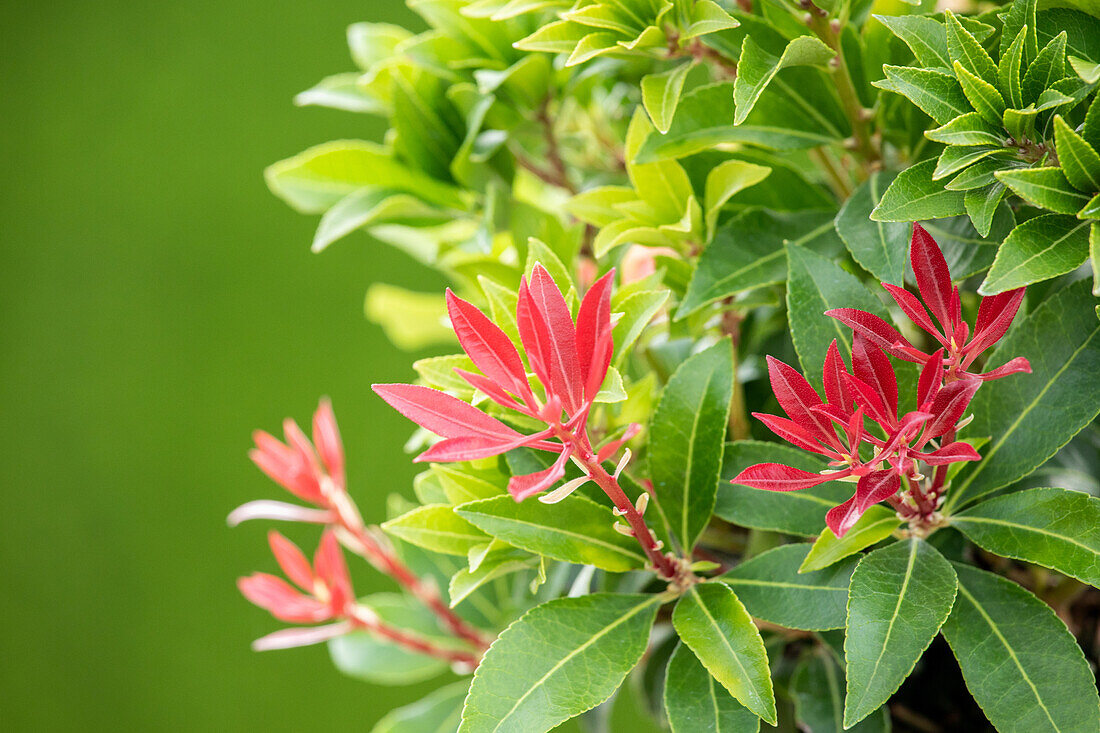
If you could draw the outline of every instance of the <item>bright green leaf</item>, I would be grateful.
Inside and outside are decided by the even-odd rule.
[[[708,173],[705,184],[704,211],[708,242],[713,239],[715,229],[722,206],[733,196],[741,191],[762,181],[771,173],[771,168],[739,160],[727,160],[715,167]]]
[[[860,518],[840,539],[826,526],[811,548],[799,570],[804,573],[820,570],[828,567],[839,561],[888,538],[902,524],[895,511],[876,505],[869,508]]]
[[[489,535],[531,552],[566,562],[592,565],[611,571],[620,572],[645,566],[645,557],[636,541],[616,532],[611,525],[616,521],[609,508],[575,493],[555,504],[545,504],[536,500],[517,502],[510,496],[502,496],[461,505],[455,509],[458,515]]]
[[[673,625],[680,637],[713,676],[743,705],[756,715],[774,725],[776,721],[776,709],[767,656],[762,640],[749,614],[731,589],[720,583],[708,582],[693,586],[681,597],[674,610],[672,618]]]
[[[649,465],[655,500],[668,520],[673,533],[685,550],[691,549],[708,522],[714,508],[732,392],[733,364],[730,340],[724,340],[685,360],[671,377],[662,392],[649,427],[648,444]]]
[[[1045,280],[1074,270],[1084,262],[1088,255],[1088,223],[1066,215],[1048,214],[1028,220],[1015,228],[1002,245],[985,280],[978,289],[982,295],[991,295]]]
[[[743,123],[768,85],[779,71],[790,66],[812,66],[825,64],[835,55],[834,51],[814,36],[800,36],[790,41],[779,57],[768,54],[746,34],[738,63],[734,92],[735,113],[734,124],[739,125]]]
[[[929,159],[907,168],[895,178],[870,216],[874,221],[903,221],[908,222],[955,216],[964,213],[963,193],[955,191],[945,190],[942,183],[932,178],[937,163],[936,159]]]
[[[692,67],[691,63],[684,63],[665,72],[648,75],[641,80],[642,102],[656,129],[663,134],[668,132],[688,73]]]
[[[1087,202],[1089,197],[1075,189],[1070,183],[1062,169],[1055,166],[999,171],[994,176],[1023,199],[1036,206],[1059,214],[1074,214]]]
[[[887,65],[882,68],[886,78],[872,83],[875,87],[903,95],[940,125],[945,124],[959,115],[973,111],[959,83],[953,75],[937,69],[925,69]]]
[[[448,505],[429,505],[417,508],[399,517],[385,522],[382,526],[386,532],[402,540],[431,551],[445,554],[465,556],[472,547],[488,542],[490,537],[455,513],[454,508]]]
[[[1054,121],[1056,148],[1061,167],[1070,184],[1079,191],[1090,192],[1100,192],[1100,154],[1063,120],[1061,116],[1055,116]]]

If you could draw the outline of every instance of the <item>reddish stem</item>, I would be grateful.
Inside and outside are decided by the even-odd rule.
[[[442,647],[423,637],[386,624],[369,608],[362,606],[355,606],[349,616],[349,620],[356,626],[409,650],[445,660],[453,664],[458,664],[469,667],[471,671],[476,668],[479,662],[479,657],[469,651],[450,649]]]
[[[341,525],[338,534],[339,539],[350,550],[361,556],[382,573],[388,575],[433,612],[450,632],[474,645],[480,651],[487,649],[491,641],[457,615],[443,600],[434,583],[426,582],[410,570],[395,554],[372,535],[369,528],[361,526],[357,528],[350,526],[341,517]]]

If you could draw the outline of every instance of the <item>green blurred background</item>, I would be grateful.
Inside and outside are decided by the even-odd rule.
[[[260,524],[227,530],[227,511],[248,499],[285,497],[246,460],[252,428],[277,429],[284,415],[307,421],[319,395],[331,395],[345,435],[353,490],[369,520],[383,519],[383,497],[392,490],[406,491],[414,470],[400,450],[409,426],[369,393],[371,381],[406,379],[412,356],[397,352],[362,315],[362,294],[373,279],[433,291],[440,282],[400,254],[355,237],[316,257],[308,251],[314,220],[292,212],[264,189],[262,167],[325,139],[379,136],[378,121],[345,113],[292,106],[291,96],[327,74],[352,69],[343,41],[344,27],[361,19],[416,23],[398,0],[295,2],[205,0],[185,3],[66,2],[7,4],[1,29],[3,82],[0,303],[0,380],[5,500],[0,515],[3,591],[0,600],[0,717],[4,730],[365,730],[389,708],[417,698],[424,688],[377,689],[334,672],[322,647],[254,655],[248,642],[281,625],[239,597],[234,577],[273,566]],[[358,573],[358,591],[386,587],[369,573]]]

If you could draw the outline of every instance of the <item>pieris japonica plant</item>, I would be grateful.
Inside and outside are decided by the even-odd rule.
[[[409,0],[418,28],[361,22],[347,32],[356,70],[326,78],[297,101],[382,117],[390,127],[383,141],[326,142],[268,168],[269,187],[298,211],[321,215],[313,250],[356,236],[360,246],[394,246],[449,280],[446,292],[414,292],[372,283],[365,309],[400,348],[435,352],[414,362],[407,383],[373,385],[378,397],[410,421],[409,452],[422,469],[410,486],[392,483],[387,516],[360,513],[365,478],[348,476],[333,407],[322,401],[309,436],[288,419],[282,440],[258,431],[253,462],[299,501],[255,500],[233,511],[229,521],[271,520],[316,526],[313,560],[277,531],[268,537],[280,574],[257,573],[239,580],[242,595],[286,625],[254,642],[260,651],[325,643],[337,669],[380,685],[438,680],[438,691],[386,715],[374,731],[546,732],[576,716],[591,731],[923,730],[1100,731],[1096,678],[1100,633],[1100,327],[1095,289],[1100,249],[1100,8],[1081,0],[935,3],[870,0]],[[393,591],[357,597],[346,562],[361,559],[393,582]]]

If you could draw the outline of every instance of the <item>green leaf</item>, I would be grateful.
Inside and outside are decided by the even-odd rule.
[[[1094,586],[1100,585],[1100,500],[1081,492],[1055,488],[1035,488],[989,499],[966,511],[950,517],[950,523],[983,549],[1002,556],[1027,561],[1054,569]]]
[[[432,464],[432,471],[438,478],[450,504],[459,504],[489,498],[503,494],[505,490],[506,479],[500,472],[477,471],[465,464],[453,463],[451,464]]]
[[[684,86],[684,81],[692,67],[692,63],[684,63],[667,71],[657,74],[651,74],[641,79],[642,102],[656,129],[663,134],[668,132]]]
[[[450,733],[458,728],[460,722],[463,702],[469,686],[466,680],[452,684],[432,692],[413,703],[393,710],[386,715],[371,729],[371,733]]]
[[[1001,203],[1007,192],[1006,187],[999,181],[985,187],[966,191],[964,197],[964,205],[975,229],[982,235],[988,235],[992,226],[993,219],[998,210],[1003,210]]]
[[[690,24],[686,27],[681,35],[681,39],[686,40],[713,33],[738,27],[740,23],[716,3],[711,0],[696,0],[692,8]]]
[[[1100,295],[1100,222],[1094,222],[1091,226],[1089,239],[1090,253],[1089,257],[1093,271],[1093,280],[1092,295]],[[1100,194],[1092,201],[1100,214]]]
[[[616,520],[609,508],[575,493],[554,505],[532,500],[517,502],[510,496],[501,496],[460,505],[455,510],[458,515],[489,535],[531,552],[566,562],[591,565],[614,572],[620,572],[645,566],[645,558],[637,542],[616,532],[612,526]]]
[[[1023,48],[1025,59],[1029,61],[1035,58],[1038,52],[1036,9],[1036,0],[1017,0],[1009,6],[1007,11],[1000,16],[1003,22],[1003,27],[1000,45],[1000,52],[1003,58],[1011,42],[1022,32],[1026,33]]]
[[[729,483],[732,478],[750,465],[769,462],[780,463],[815,473],[826,468],[826,462],[807,452],[780,443],[745,440],[726,444],[715,512],[717,516],[741,526],[809,537],[819,535],[825,525],[825,515],[829,509],[848,499],[852,493],[852,487],[841,482],[829,482],[795,492],[772,492]]]
[[[1054,121],[1056,149],[1061,167],[1070,184],[1079,191],[1090,192],[1100,191],[1100,154],[1063,120],[1061,116],[1055,116]]]
[[[1047,605],[1011,581],[967,565],[955,564],[959,582],[958,595],[950,616],[943,626],[943,633],[958,660],[967,687],[997,730],[1007,733],[1034,733],[1038,731],[1085,732],[1100,729],[1100,703],[1093,674],[1073,636]]]
[[[926,67],[951,67],[951,60],[949,54],[946,27],[930,17],[918,15],[901,15],[897,16],[881,15],[872,16],[888,28],[895,35],[907,44],[921,64]]]
[[[956,595],[957,579],[950,563],[929,544],[916,537],[874,551],[863,558],[852,575],[849,599],[845,652],[847,667],[847,692],[843,725],[850,727],[877,709],[899,688],[950,613]]]
[[[995,177],[1022,198],[1035,206],[1060,214],[1075,214],[1088,200],[1088,196],[1081,193],[1072,186],[1061,168],[1054,166],[1041,167],[1013,170],[1005,170],[994,173]]]
[[[1051,278],[1074,270],[1084,262],[1088,255],[1088,223],[1066,215],[1048,214],[1028,220],[1015,228],[1002,245],[986,278],[979,288],[981,295],[991,295]]]
[[[895,512],[877,504],[869,508],[843,536],[839,538],[826,526],[809,551],[799,571],[805,573],[824,569],[839,561],[888,538],[902,524]]]
[[[381,114],[386,112],[386,106],[360,85],[361,74],[355,72],[332,75],[323,79],[313,87],[296,95],[294,99],[295,104],[301,106],[319,106],[353,112]]]
[[[766,285],[783,281],[788,276],[784,244],[791,241],[810,243],[833,230],[832,216],[820,212],[776,213],[761,209],[751,209],[724,225],[700,256],[687,290],[674,318],[679,320],[715,301]]]
[[[852,340],[851,330],[841,324],[837,320],[824,315],[825,311],[835,308],[855,308],[867,311],[889,320],[881,301],[854,276],[844,270],[833,261],[791,242],[787,247],[789,265],[787,296],[788,316],[792,339],[804,373],[812,384],[821,385],[820,377],[828,345],[836,338],[841,353],[850,353]]]
[[[743,705],[756,715],[773,725],[776,721],[776,707],[766,652],[761,637],[748,613],[732,590],[721,583],[708,582],[692,586],[679,600],[672,615],[672,623],[680,637],[713,676]]]
[[[1021,28],[1007,49],[1002,50],[1002,54],[998,66],[998,77],[1000,89],[1007,100],[1008,105],[1017,109],[1024,107],[1021,83],[1021,73],[1024,49],[1024,43],[1028,28]]]
[[[1100,324],[1092,312],[1095,304],[1087,281],[1078,281],[1051,296],[1002,340],[986,364],[988,368],[1000,366],[1013,357],[1025,356],[1030,362],[1033,373],[1016,375],[984,384],[970,405],[976,420],[966,429],[971,436],[992,436],[992,441],[983,451],[983,459],[961,474],[961,480],[949,490],[945,512],[1022,478],[1044,463],[1100,413],[1100,394],[1095,377],[1100,371]]]
[[[944,185],[949,190],[966,190],[955,183],[966,174],[975,174],[979,171],[985,171],[990,179],[985,183],[993,183],[992,171],[1000,168],[1004,164],[999,159],[985,160],[991,156],[1003,152],[1003,148],[990,146],[970,147],[962,147],[948,146],[943,149],[937,161],[937,165],[933,175],[933,180],[938,180],[955,173],[960,173],[953,180]],[[980,162],[981,166],[975,165]],[[968,186],[973,188],[978,186]]]
[[[1022,81],[1022,90],[1025,103],[1032,103],[1037,101],[1041,93],[1051,87],[1052,84],[1065,77],[1066,34],[1064,30],[1054,38],[1045,46],[1028,66]]]
[[[367,319],[380,325],[390,341],[399,348],[412,351],[430,345],[444,343],[453,343],[455,339],[454,332],[444,322],[446,311],[445,299],[441,293],[421,293],[382,283],[373,283],[367,291],[364,308]]]
[[[855,190],[842,207],[835,220],[837,230],[852,256],[862,267],[881,281],[902,286],[908,255],[908,243],[911,225],[907,223],[887,223],[870,220],[870,214],[879,205],[883,193],[893,180],[893,175],[880,171],[873,174]]]
[[[1089,84],[1095,84],[1100,81],[1100,63],[1093,63],[1084,59],[1074,56],[1068,56],[1067,59],[1073,69],[1083,81]]]
[[[325,212],[316,231],[311,248],[313,252],[321,252],[332,243],[358,229],[388,223],[421,226],[442,223],[449,218],[447,214],[426,204],[416,197],[389,189],[363,188],[346,196]]]
[[[741,191],[762,181],[772,172],[771,168],[739,160],[727,160],[715,167],[708,173],[705,184],[704,213],[708,243],[713,239],[716,225],[723,206],[732,197]]]
[[[650,630],[660,603],[661,596],[598,593],[581,597],[556,599],[530,610],[501,634],[478,666],[465,703],[459,733],[542,733],[608,699],[645,652]]]
[[[940,125],[945,124],[959,115],[972,111],[971,105],[954,75],[938,69],[924,69],[886,65],[882,68],[887,78],[873,82],[873,86],[903,95]]]
[[[682,96],[667,136],[654,132],[647,137],[634,159],[638,164],[671,158],[680,158],[711,149],[722,143],[744,142],[778,150],[806,148],[837,141],[837,136],[814,119],[801,104],[797,106],[789,95],[776,89],[759,100],[753,112],[743,124],[735,126],[730,123],[735,113],[731,82],[722,82],[699,87]],[[819,116],[822,112],[810,106]],[[788,74],[800,70],[791,69]]]
[[[464,208],[464,203],[459,191],[453,187],[433,179],[398,162],[387,148],[370,142],[350,140],[338,140],[315,146],[295,156],[271,165],[265,171],[265,179],[272,192],[301,213],[321,213],[348,195],[366,186],[393,188],[415,195],[428,202],[447,207]]]
[[[790,41],[779,57],[768,54],[746,34],[737,67],[737,77],[734,85],[735,125],[739,125],[745,121],[763,92],[779,71],[790,66],[811,66],[825,64],[835,55],[834,51],[814,36],[800,36]]]
[[[687,175],[679,164],[671,160],[643,164],[627,163],[627,172],[638,196],[653,209],[655,215],[662,222],[676,222],[683,216],[689,201],[693,196],[693,190]],[[653,128],[642,111],[637,109],[631,121],[626,138],[626,156],[629,162]]]
[[[402,540],[431,551],[445,554],[465,556],[472,547],[488,542],[490,537],[455,513],[454,508],[449,505],[429,505],[417,508],[401,516],[383,523],[382,527],[386,532]]]
[[[452,576],[448,585],[448,593],[451,607],[455,607],[484,585],[503,576],[533,567],[538,561],[520,549],[508,546],[498,539],[488,546],[489,550],[480,560],[476,567],[462,568]],[[494,549],[493,544],[499,545]]]
[[[790,690],[794,700],[796,716],[803,729],[818,733],[841,733],[845,730],[843,726],[843,714],[845,683],[844,671],[831,649],[822,645],[803,655],[791,678]],[[886,733],[890,730],[888,710],[884,707],[880,709],[879,714],[870,716],[859,722],[851,729],[857,733]]]
[[[963,193],[955,191],[945,190],[942,183],[932,178],[937,162],[934,158],[916,164],[903,171],[895,178],[870,216],[874,221],[900,221],[909,222],[954,216],[964,213]]]
[[[736,699],[720,686],[687,646],[679,644],[670,658],[665,676],[664,707],[672,733],[758,733],[760,718],[738,703]]]
[[[613,328],[613,337],[616,359],[621,359],[630,352],[631,347],[656,313],[662,307],[669,296],[669,290],[646,290],[629,296],[620,303],[613,305],[613,312],[623,314]]]
[[[970,32],[963,27],[958,19],[950,10],[945,10],[945,16],[946,38],[949,56],[952,63],[947,65],[959,64],[966,71],[989,84],[997,82],[997,68],[990,56]]]
[[[328,648],[334,664],[339,671],[350,676],[377,684],[390,685],[408,685],[436,676],[448,670],[448,663],[437,658],[411,651],[364,631],[359,631],[328,641]],[[432,613],[424,606],[410,597],[395,593],[376,593],[361,599],[361,603],[371,609],[384,621],[394,626],[424,636],[432,642],[451,649],[462,649],[462,645],[440,630]]]
[[[723,575],[720,580],[732,588],[752,616],[789,628],[816,631],[843,628],[845,624],[849,581],[857,563],[856,559],[850,559],[824,570],[798,573],[811,547],[809,543],[783,545],[749,559]]]
[[[959,116],[945,125],[925,132],[925,137],[931,140],[953,146],[1003,145],[1003,131],[984,120],[982,116],[974,112]],[[933,179],[941,177],[934,174]]]
[[[684,550],[690,550],[709,520],[714,507],[732,393],[732,357],[730,341],[726,339],[690,357],[672,375],[662,393],[649,428],[648,449],[650,473],[654,488],[654,497]]]

